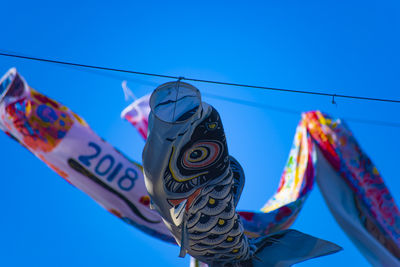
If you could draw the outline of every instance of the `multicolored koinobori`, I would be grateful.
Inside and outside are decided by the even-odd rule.
[[[0,81],[0,128],[13,138],[19,142],[66,180],[89,195],[106,209],[126,222],[133,225],[147,233],[170,242],[174,241],[157,213],[148,208],[149,200],[144,184],[142,168],[139,164],[131,161],[94,133],[83,119],[61,104],[30,88],[15,69],[11,69]]]
[[[309,136],[316,144],[313,150],[317,153],[316,176],[319,187],[332,213],[339,224],[369,262],[375,266],[400,266],[400,212],[392,196],[375,166],[359,145],[348,127],[340,119],[336,119],[317,111],[303,114],[302,125],[307,128]]]
[[[282,231],[270,236],[265,236],[259,239],[248,239],[245,234],[242,223],[236,209],[244,183],[244,177],[239,164],[229,155],[222,123],[218,112],[211,106],[201,101],[199,91],[191,85],[179,81],[162,84],[153,93],[150,100],[151,114],[150,112],[148,138],[143,153],[143,162],[146,187],[152,200],[152,205],[160,214],[181,248],[180,256],[184,256],[186,252],[197,259],[212,266],[241,266],[274,265],[287,266],[307,259],[332,253],[340,250],[340,246],[291,230]]]

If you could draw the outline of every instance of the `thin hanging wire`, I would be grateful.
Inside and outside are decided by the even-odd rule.
[[[269,105],[262,103],[229,97],[217,95],[210,93],[203,93],[202,95],[206,97],[229,102],[254,108],[265,109],[286,114],[296,115],[297,116],[301,115],[302,111],[298,110],[292,109],[276,106]],[[344,117],[340,117],[345,121],[369,125],[392,127],[400,128],[400,123],[375,120],[361,119],[352,117]]]
[[[80,71],[86,71],[91,73],[100,75],[115,79],[122,80],[127,79],[131,81],[146,84],[153,86],[157,86],[157,83],[151,82],[146,82],[143,80],[133,80],[125,76],[120,76],[112,74],[113,71],[110,72],[104,72],[100,73],[95,71],[100,69],[108,71],[111,69],[87,65],[65,62],[43,59],[36,58],[26,55],[18,55],[18,53],[14,51],[7,50],[0,50],[8,53],[1,53],[0,51],[0,56],[6,56],[25,59],[32,60],[41,61],[60,64],[64,66],[74,67],[83,67]],[[289,109],[281,107],[268,105],[260,103],[239,99],[207,93],[203,93],[204,96],[216,99],[227,101],[241,105],[250,106],[254,108],[261,108],[284,113],[289,114],[297,115],[301,114],[301,111]],[[355,118],[347,117],[342,118],[347,121],[364,124],[371,125],[400,128],[400,123],[375,120],[370,120]],[[158,74],[147,73],[142,75],[147,75],[160,77],[165,78],[180,78],[180,77],[160,75],[162,76],[158,76]],[[331,95],[333,104],[338,104],[335,100],[336,93]],[[121,72],[126,72],[130,73],[130,71],[120,71],[116,69],[114,71]],[[182,80],[191,80],[182,77],[181,81]],[[139,72],[136,72],[132,74],[143,74]],[[397,104],[399,101],[395,100]]]
[[[69,62],[48,59],[35,57],[25,56],[16,54],[6,53],[0,52],[0,56],[3,56],[16,58],[59,64],[87,68],[95,69],[118,72],[140,75],[150,76],[173,79],[178,79],[190,81],[222,85],[240,87],[257,89],[270,90],[274,91],[295,93],[304,94],[324,96],[353,99],[363,100],[384,102],[393,103],[400,103],[400,100],[394,99],[375,98],[369,97],[360,96],[352,95],[336,94],[310,91],[279,88],[235,83],[208,80],[175,76],[144,72],[135,71],[122,69],[84,64]]]

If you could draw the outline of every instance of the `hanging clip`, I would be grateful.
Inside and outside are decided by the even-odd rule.
[[[183,80],[186,79],[182,76],[179,76],[177,79],[176,83],[176,87],[179,92],[180,83],[182,79]]]
[[[338,105],[337,104],[335,101],[335,98],[336,94],[333,94],[332,97],[332,104]]]

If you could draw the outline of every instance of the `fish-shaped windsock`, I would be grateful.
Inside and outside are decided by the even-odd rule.
[[[145,184],[151,198],[152,206],[160,214],[181,248],[180,257],[187,253],[199,260],[213,266],[289,266],[297,262],[339,251],[341,248],[334,244],[293,230],[286,230],[256,239],[248,238],[244,233],[244,229],[236,208],[244,183],[244,175],[239,163],[229,155],[224,131],[220,116],[215,108],[201,101],[200,91],[189,84],[178,81],[164,84],[158,87],[153,93],[150,100],[149,133],[143,153],[143,161]]]

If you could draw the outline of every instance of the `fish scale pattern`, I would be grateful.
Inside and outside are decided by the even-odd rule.
[[[228,262],[241,261],[249,259],[254,251],[252,250],[248,240],[244,233],[242,224],[238,215],[235,210],[235,206],[233,194],[234,183],[233,175],[230,170],[228,175],[219,185],[206,186],[188,211],[189,215],[187,224],[189,241],[188,253],[197,258],[205,262]]]

